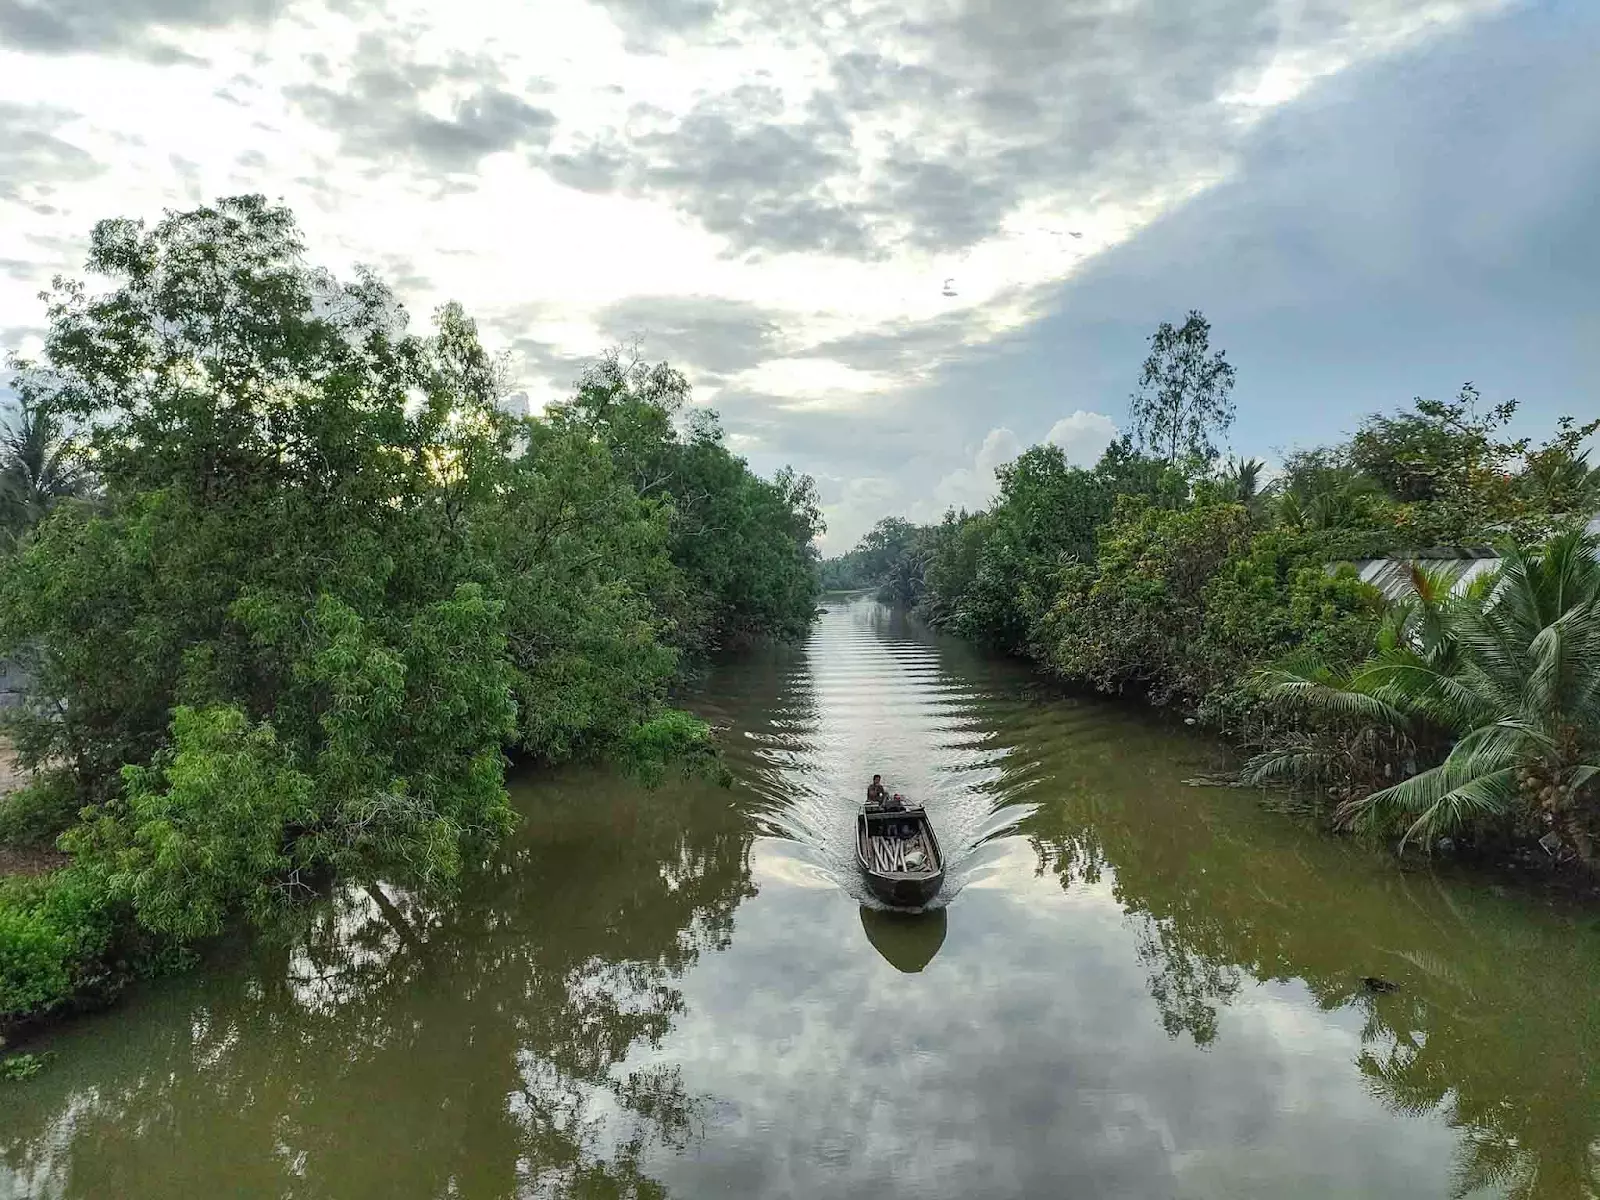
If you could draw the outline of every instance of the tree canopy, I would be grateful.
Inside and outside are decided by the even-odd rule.
[[[23,766],[45,772],[33,789],[3,806],[59,814],[75,883],[101,913],[125,911],[145,935],[182,943],[248,913],[262,920],[333,875],[427,883],[449,880],[502,836],[511,820],[502,779],[507,752],[546,762],[603,755],[652,780],[672,761],[714,764],[706,726],[666,704],[683,655],[737,637],[798,634],[810,623],[816,594],[813,537],[821,525],[811,480],[787,472],[763,481],[723,447],[710,414],[679,428],[689,389],[672,368],[602,357],[570,401],[535,419],[503,412],[506,376],[459,305],[444,305],[423,334],[380,280],[364,271],[347,283],[308,266],[291,213],[247,195],[145,224],[113,219],[95,226],[87,267],[108,286],[57,281],[42,363],[21,363],[14,384],[34,433],[64,420],[80,431],[48,506],[37,502],[17,549],[0,566],[0,650],[34,666],[33,698],[9,718]],[[45,896],[15,909],[70,941]],[[99,491],[89,502],[63,483],[91,465]],[[12,960],[0,912],[0,977],[27,972]]]

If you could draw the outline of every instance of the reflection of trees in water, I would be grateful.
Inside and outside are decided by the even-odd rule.
[[[1137,944],[1140,959],[1152,970],[1147,984],[1160,1013],[1165,1031],[1173,1038],[1187,1031],[1198,1046],[1209,1046],[1218,1035],[1219,1007],[1230,1002],[1241,988],[1241,975],[1236,967],[1192,950],[1177,927],[1171,923],[1144,917]]]
[[[1041,865],[1068,886],[1109,881],[1117,900],[1138,924],[1138,953],[1151,970],[1150,989],[1169,1035],[1188,1032],[1200,1046],[1216,1038],[1220,1010],[1238,994],[1242,981],[1302,980],[1324,1010],[1355,1005],[1365,1016],[1358,1067],[1375,1095],[1398,1113],[1442,1116],[1462,1136],[1454,1179],[1458,1196],[1489,1186],[1515,1197],[1592,1197],[1600,1195],[1600,939],[1520,899],[1386,867],[1375,875],[1362,849],[1330,840],[1313,842],[1291,824],[1197,794],[1168,788],[1117,807],[1071,794],[1030,821]],[[1369,974],[1400,980],[1402,991],[1374,996],[1362,983]]]
[[[48,1073],[11,1099],[25,1102],[0,1128],[0,1160],[30,1196],[259,1194],[292,1196],[661,1196],[640,1165],[651,1145],[684,1146],[697,1135],[701,1108],[673,1068],[618,1069],[636,1048],[658,1046],[684,1008],[676,982],[703,952],[727,946],[737,905],[753,892],[747,861],[748,835],[724,792],[689,785],[646,796],[584,776],[579,787],[541,787],[513,844],[457,898],[438,902],[380,887],[349,890],[317,913],[294,946],[259,947],[247,967],[176,982],[146,999],[157,1011],[114,1012],[100,1019],[106,1052],[99,1060]]]

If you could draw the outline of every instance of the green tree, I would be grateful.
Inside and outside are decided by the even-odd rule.
[[[1169,322],[1162,322],[1150,338],[1150,351],[1142,367],[1138,392],[1130,398],[1130,408],[1140,443],[1173,467],[1186,467],[1192,471],[1205,468],[1216,459],[1218,451],[1212,439],[1227,433],[1236,412],[1230,395],[1237,374],[1222,350],[1210,353],[1210,324],[1198,310],[1191,310],[1183,324],[1176,328]]]
[[[1517,483],[1518,496],[1533,513],[1586,518],[1600,511],[1600,467],[1591,467],[1588,453],[1580,449],[1581,443],[1600,430],[1600,418],[1579,425],[1568,415],[1559,419],[1557,433],[1542,446],[1528,453]]]
[[[1342,447],[1321,447],[1294,453],[1286,458],[1283,476],[1271,488],[1271,502],[1277,521],[1294,529],[1322,531],[1371,527],[1379,521],[1378,509],[1383,497],[1379,484],[1351,463],[1349,449]]]
[[[79,457],[79,447],[68,437],[42,398],[24,394],[15,415],[0,427],[0,526],[11,540],[36,526],[60,501],[85,495],[91,486],[91,477]]]
[[[764,636],[796,637],[810,626],[819,589],[815,539],[825,528],[813,479],[786,468],[770,481],[761,479],[727,449],[715,412],[690,408],[688,380],[665,363],[649,365],[637,356],[613,348],[586,371],[573,398],[546,410],[554,426],[596,439],[639,497],[668,511],[670,558],[684,573],[687,592],[673,608],[679,643],[691,648]]]
[[[1374,657],[1343,676],[1312,658],[1283,665],[1269,694],[1279,699],[1385,730],[1439,729],[1454,742],[1443,762],[1389,787],[1355,796],[1342,807],[1341,819],[1371,829],[1401,828],[1404,842],[1487,828],[1543,835],[1593,867],[1600,830],[1600,569],[1597,540],[1573,530],[1531,551],[1507,544],[1499,577],[1488,579],[1458,604],[1442,603],[1425,581],[1419,584],[1416,627],[1382,643]],[[1249,764],[1252,777],[1265,778],[1284,770],[1282,756],[1267,755]]]
[[[0,652],[38,651],[34,697],[10,715],[22,764],[45,769],[51,803],[28,811],[85,815],[62,839],[77,856],[75,887],[170,943],[209,934],[240,914],[264,920],[332,875],[427,884],[450,880],[505,833],[512,819],[502,780],[507,748],[546,762],[607,753],[638,774],[657,776],[674,754],[705,763],[706,726],[663,705],[677,665],[680,600],[698,586],[672,560],[678,510],[641,471],[684,452],[663,404],[645,401],[593,421],[513,419],[499,409],[505,378],[458,305],[440,309],[427,336],[410,333],[405,312],[371,275],[346,284],[306,267],[291,214],[251,195],[144,224],[113,219],[95,226],[88,267],[109,284],[57,283],[42,364],[20,364],[18,390],[78,423],[104,492],[102,504],[57,506],[0,572]],[[761,482],[707,438],[689,446],[709,460],[692,510],[733,532],[699,531],[739,565],[713,598],[766,628],[797,617],[813,593],[810,493],[792,476]],[[33,900],[16,929],[68,956]],[[64,956],[49,983],[81,976]],[[11,992],[63,997],[21,982]]]
[[[1059,571],[1071,563],[1093,559],[1097,529],[1110,513],[1113,498],[1097,474],[1068,464],[1060,447],[1047,444],[1034,446],[997,470],[1000,491],[983,529],[985,534],[973,577],[955,607],[950,626],[960,634],[1013,653],[1023,648],[1036,618],[1048,610],[1055,597]]]
[[[1514,418],[1518,403],[1511,399],[1480,413],[1480,395],[1471,383],[1464,384],[1454,402],[1415,398],[1412,409],[1392,416],[1369,415],[1350,442],[1351,463],[1401,502],[1440,501],[1475,486],[1481,487],[1506,474],[1509,462],[1526,448],[1526,441],[1503,441],[1498,435]]]

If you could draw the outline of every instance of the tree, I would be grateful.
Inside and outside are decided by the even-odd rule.
[[[1271,489],[1276,518],[1281,524],[1297,529],[1322,531],[1363,527],[1374,523],[1377,506],[1384,501],[1379,485],[1351,463],[1348,451],[1342,447],[1321,447],[1295,452],[1286,458],[1283,475]]]
[[[1591,868],[1600,862],[1600,568],[1598,540],[1571,530],[1530,551],[1509,543],[1503,549],[1504,567],[1459,603],[1445,603],[1419,582],[1416,633],[1389,639],[1370,660],[1344,676],[1315,661],[1282,667],[1271,696],[1328,714],[1410,734],[1427,727],[1444,731],[1454,743],[1441,764],[1343,804],[1340,816],[1347,823],[1373,829],[1400,829],[1406,842],[1488,827],[1517,828],[1566,846]],[[1281,772],[1285,764],[1268,755],[1250,764],[1250,774],[1257,779]]]
[[[1580,449],[1582,442],[1600,430],[1600,418],[1579,425],[1569,415],[1559,419],[1557,433],[1542,446],[1526,455],[1524,468],[1517,481],[1519,497],[1535,512],[1557,516],[1570,515],[1585,519],[1600,511],[1600,468],[1590,466],[1588,453]]]
[[[428,333],[417,334],[387,288],[366,273],[346,284],[306,267],[291,213],[247,195],[145,224],[105,220],[94,229],[88,266],[109,286],[57,282],[42,365],[23,364],[17,390],[78,423],[105,494],[98,506],[58,505],[0,571],[0,652],[39,649],[33,696],[8,716],[22,762],[72,798],[49,806],[76,821],[61,843],[76,854],[72,884],[94,913],[177,943],[215,932],[240,915],[264,921],[332,876],[428,885],[452,879],[513,823],[503,781],[507,749],[547,762],[606,754],[647,777],[670,755],[704,749],[707,727],[663,704],[679,659],[666,600],[685,591],[685,573],[672,562],[674,508],[645,473],[657,461],[679,467],[669,405],[651,393],[585,397],[598,411],[592,421],[515,419],[498,407],[504,376],[458,305],[440,308]],[[792,476],[767,484],[709,443],[696,511],[735,531],[733,578],[762,584],[720,594],[762,619],[794,613],[811,593],[810,495]],[[0,972],[14,960],[6,929],[38,930],[55,884],[15,922],[0,895]],[[55,996],[72,973],[35,963],[13,995]],[[664,366],[645,380],[672,382]]]
[[[11,539],[34,527],[61,501],[86,494],[90,486],[90,475],[78,458],[79,448],[66,435],[41,398],[24,395],[15,416],[0,427],[0,525]]]
[[[1236,412],[1230,397],[1236,372],[1221,350],[1210,354],[1210,325],[1198,310],[1192,310],[1180,328],[1163,321],[1149,339],[1151,350],[1142,367],[1138,391],[1129,401],[1139,441],[1172,467],[1204,468],[1216,459],[1218,451],[1212,439],[1227,433]]]
[[[1463,385],[1454,402],[1415,398],[1411,411],[1402,411],[1391,417],[1374,414],[1368,417],[1350,442],[1351,465],[1374,480],[1393,498],[1406,503],[1444,500],[1448,494],[1505,474],[1510,461],[1526,449],[1527,441],[1501,441],[1497,435],[1514,417],[1518,402],[1508,400],[1480,414],[1478,392],[1470,382]]]
[[[615,467],[645,502],[661,506],[668,518],[670,559],[684,574],[684,594],[657,598],[674,614],[673,638],[681,647],[698,650],[723,642],[769,636],[796,637],[811,625],[818,589],[814,540],[825,528],[813,479],[786,468],[769,482],[754,475],[745,460],[728,451],[715,412],[688,408],[691,393],[686,379],[666,363],[646,364],[634,350],[611,349],[585,372],[572,399],[547,409],[552,425],[593,439],[607,450]]]
[[[1114,499],[1098,474],[1068,464],[1059,446],[1035,445],[996,471],[1000,493],[984,527],[985,540],[977,558],[977,569],[952,618],[952,627],[961,634],[1011,653],[1023,649],[1032,625],[1054,602],[1059,571],[1070,563],[1094,559],[1097,529],[1109,515]]]

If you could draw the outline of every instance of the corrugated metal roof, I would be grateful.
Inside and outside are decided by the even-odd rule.
[[[1451,592],[1456,595],[1463,594],[1475,579],[1498,568],[1501,560],[1491,548],[1464,547],[1419,550],[1405,557],[1390,557],[1329,564],[1330,574],[1345,564],[1354,567],[1361,579],[1375,587],[1390,601],[1399,601],[1411,595],[1410,570],[1413,564],[1420,564],[1431,572],[1448,574],[1452,581]],[[1600,514],[1586,525],[1588,535],[1600,537]]]
[[[1423,566],[1432,573],[1448,575],[1451,579],[1451,592],[1457,595],[1464,593],[1473,580],[1498,568],[1500,561],[1498,557],[1475,557],[1441,558],[1390,558],[1363,560],[1351,563],[1363,581],[1375,587],[1390,601],[1398,601],[1411,595],[1411,569],[1414,564]]]

